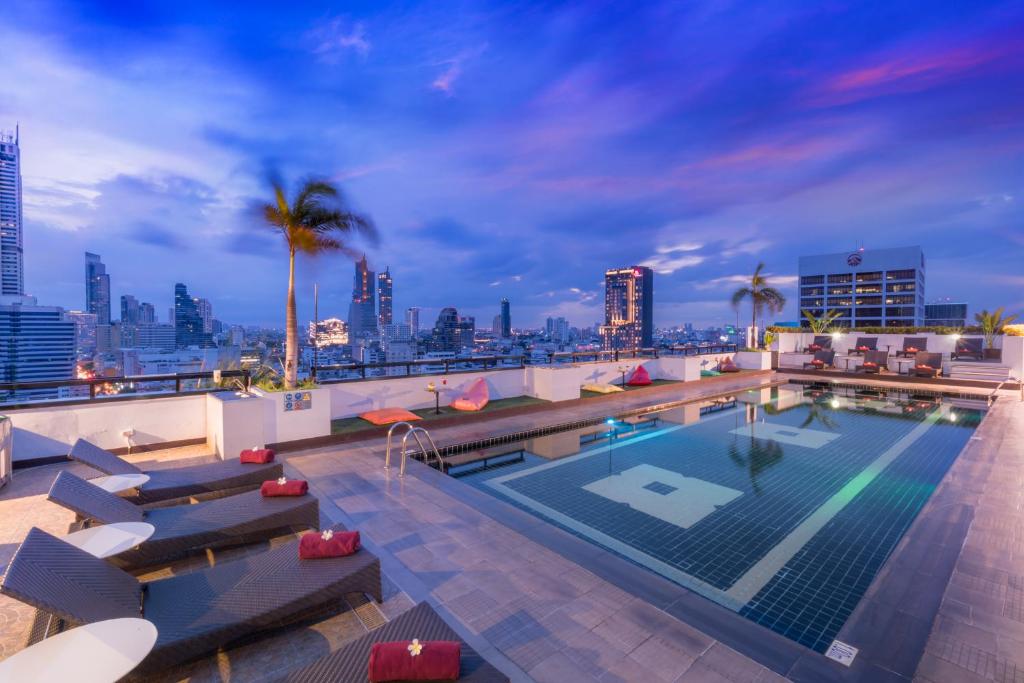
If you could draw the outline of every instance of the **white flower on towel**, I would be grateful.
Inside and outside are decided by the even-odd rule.
[[[330,541],[334,534],[330,528],[322,532],[321,536],[324,541]]]
[[[284,475],[277,480],[278,485],[284,485],[287,483],[287,479]]]
[[[423,646],[418,639],[413,639],[407,648],[410,653],[413,657],[420,655],[423,648]]]
[[[252,446],[250,450],[253,451],[255,451],[260,450],[259,446],[254,446],[256,445]]]

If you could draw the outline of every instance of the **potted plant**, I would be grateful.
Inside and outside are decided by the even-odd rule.
[[[975,319],[981,329],[985,341],[984,358],[989,359],[999,360],[1001,356],[1001,350],[995,348],[994,344],[996,336],[1003,332],[1004,327],[1012,323],[1017,319],[1017,315],[1004,316],[1004,307],[1000,307],[990,313],[986,308],[975,314]]]

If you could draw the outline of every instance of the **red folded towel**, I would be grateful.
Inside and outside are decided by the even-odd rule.
[[[823,366],[825,364],[823,360],[816,359],[811,361],[811,364]]]
[[[308,483],[303,480],[289,480],[282,483],[277,480],[264,481],[260,489],[261,495],[265,497],[286,496],[300,496],[308,493]]]
[[[910,353],[914,353],[918,352],[918,349],[914,347],[908,347],[906,350],[906,352]]]
[[[874,362],[864,362],[863,365],[865,367],[870,367],[875,368],[873,367],[878,367],[878,364]]]
[[[331,537],[325,540],[322,533],[317,532],[307,533],[300,538],[299,551],[300,559],[316,559],[348,556],[360,549],[360,536],[358,531],[338,531],[332,533]]]
[[[423,641],[410,641],[378,643],[373,645],[370,653],[368,677],[371,683],[384,683],[394,681],[456,681],[460,674],[461,643],[452,641]],[[413,651],[419,651],[417,655],[413,656]]]
[[[856,348],[860,351],[866,351],[870,349],[866,346],[860,346]]]
[[[807,348],[811,351],[817,351],[822,349],[821,345],[813,344]]]
[[[240,461],[243,463],[258,464],[264,464],[272,462],[275,456],[275,452],[271,449],[250,449],[242,450],[240,454]]]
[[[915,365],[916,369],[925,370],[929,370],[933,369],[932,367],[926,364],[917,364],[919,365]]]

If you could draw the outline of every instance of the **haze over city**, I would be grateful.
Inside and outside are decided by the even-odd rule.
[[[759,261],[790,301],[779,320],[797,320],[796,259],[799,254],[922,244],[928,260],[928,298],[950,297],[979,307],[1024,307],[1020,189],[1024,111],[1024,8],[1018,3],[840,5],[809,7],[802,3],[648,3],[638,6],[421,3],[397,9],[366,3],[281,9],[278,4],[252,3],[237,11],[178,1],[126,7],[45,1],[9,3],[0,31],[5,67],[0,129],[21,127],[26,290],[48,304],[82,308],[82,252],[101,253],[111,275],[112,299],[128,292],[153,303],[163,318],[177,281],[212,301],[220,318],[237,323],[281,326],[288,260],[279,239],[252,215],[251,205],[268,198],[267,171],[276,168],[292,184],[312,173],[339,183],[355,208],[373,217],[381,234],[380,246],[366,248],[371,267],[395,278],[395,310],[421,306],[425,322],[449,305],[487,325],[507,296],[516,326],[540,326],[552,314],[582,327],[602,319],[604,269],[643,263],[655,269],[655,325],[734,323],[728,295]],[[312,283],[320,283],[320,314],[345,317],[352,292],[352,261],[334,255],[300,266],[299,319],[312,318]]]

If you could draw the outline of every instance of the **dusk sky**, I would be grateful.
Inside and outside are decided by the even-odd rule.
[[[449,304],[489,328],[502,296],[512,301],[513,326],[539,326],[547,315],[562,315],[580,327],[602,319],[604,269],[641,263],[655,267],[655,324],[730,324],[729,292],[761,261],[792,302],[778,320],[796,320],[795,275],[798,255],[921,244],[928,260],[926,296],[969,301],[972,311],[1003,305],[1024,313],[1024,2],[829,2],[525,3],[245,3],[230,11],[206,2],[65,3],[46,0],[10,0],[1,22],[0,130],[20,124],[24,183],[26,289],[44,304],[84,307],[83,251],[98,252],[108,266],[115,303],[124,292],[154,303],[165,321],[175,281],[212,300],[216,317],[231,323],[283,325],[287,264],[285,245],[253,216],[252,203],[269,198],[267,171],[277,169],[292,182],[312,173],[338,182],[354,206],[376,220],[382,239],[367,255],[375,269],[392,268],[396,311],[420,305],[424,327]],[[354,266],[340,255],[299,263],[299,319],[311,319],[313,281],[320,282],[322,317],[347,315]]]

